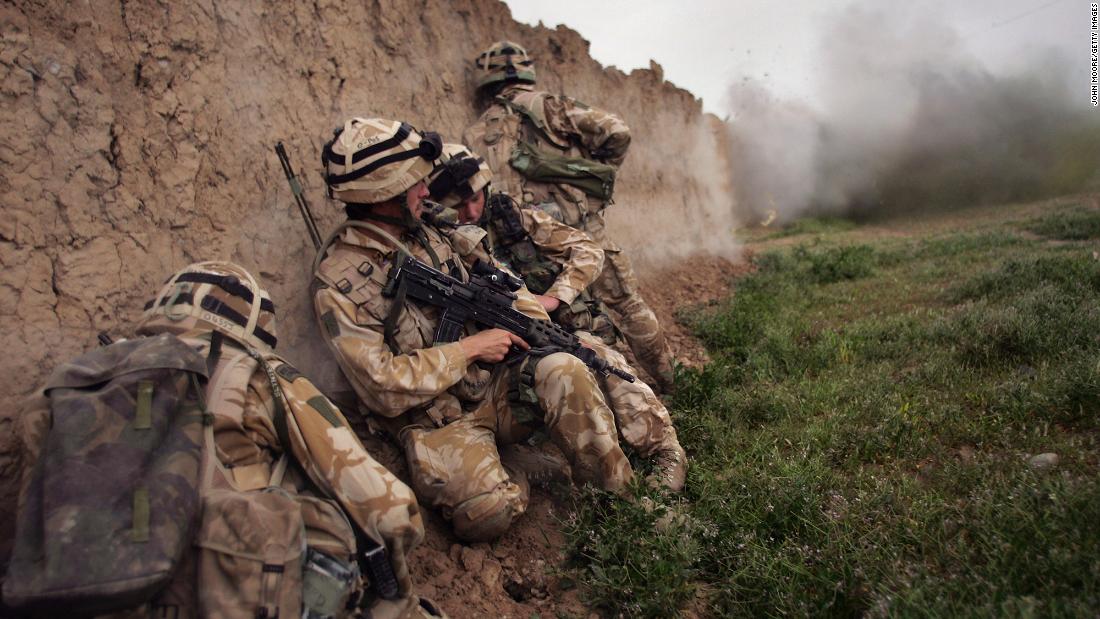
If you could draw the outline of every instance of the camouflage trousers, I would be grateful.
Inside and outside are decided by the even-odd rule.
[[[648,458],[663,449],[680,448],[678,438],[668,410],[654,393],[651,387],[639,379],[633,383],[623,380],[613,374],[601,380],[606,399],[613,413],[621,439],[643,458]],[[630,366],[622,354],[590,333],[579,331],[574,333],[601,357],[616,367],[636,375],[636,370]]]
[[[497,372],[485,401],[471,413],[441,428],[430,429],[414,426],[402,430],[400,438],[409,466],[412,485],[420,500],[441,509],[444,517],[451,520],[456,536],[467,541],[489,541],[503,534],[514,520],[526,511],[530,488],[524,476],[506,469],[497,446],[519,442],[531,436],[535,427],[519,422],[508,397],[509,377],[507,372]],[[633,478],[633,471],[619,444],[614,417],[594,376],[580,360],[566,353],[555,353],[540,359],[534,371],[534,391],[550,438],[569,460],[575,481],[592,483],[601,489],[620,491]]]
[[[638,361],[653,378],[662,392],[670,392],[673,384],[672,352],[655,314],[641,296],[631,262],[624,252],[607,237],[603,216],[599,213],[592,213],[584,220],[582,227],[605,251],[605,262],[601,273],[589,288],[594,297],[605,303],[616,315],[616,324]]]

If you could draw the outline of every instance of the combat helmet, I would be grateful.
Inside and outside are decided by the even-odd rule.
[[[433,162],[441,155],[442,143],[438,135],[432,132],[419,132],[407,123],[387,119],[354,117],[346,121],[342,128],[335,130],[333,139],[325,145],[322,151],[322,163],[331,196],[347,204],[376,204],[398,196],[423,179],[433,170]]]
[[[515,82],[522,82],[532,84],[536,83],[536,75],[533,61],[529,56],[526,49],[517,43],[505,40],[501,40],[495,43],[481,53],[475,61],[479,74],[477,85],[479,89],[492,84]]]
[[[217,331],[247,346],[261,350],[273,350],[277,342],[274,305],[267,292],[260,288],[251,274],[241,266],[225,261],[209,261],[192,264],[177,272],[166,281],[155,298],[147,302],[137,330],[139,334],[173,333],[178,335],[194,331]]]
[[[448,143],[443,145],[443,153],[430,176],[428,186],[432,199],[449,208],[454,208],[467,199],[486,188],[492,180],[492,172],[485,160],[472,154],[465,145]]]

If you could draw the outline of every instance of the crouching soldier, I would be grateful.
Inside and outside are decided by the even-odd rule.
[[[480,244],[485,232],[475,227],[441,229],[421,222],[423,201],[428,195],[426,180],[442,150],[438,135],[421,133],[405,123],[382,119],[349,119],[323,151],[327,182],[335,198],[344,203],[347,219],[322,246],[314,266],[316,314],[336,359],[357,393],[371,422],[397,439],[406,455],[414,488],[421,501],[441,509],[461,540],[486,541],[499,537],[526,508],[529,490],[526,469],[509,459],[510,447],[542,427],[570,461],[574,478],[610,490],[622,490],[633,476],[629,463],[618,443],[614,419],[591,372],[582,361],[565,352],[509,356],[514,363],[501,363],[509,352],[530,348],[518,335],[499,329],[476,331],[467,323],[456,342],[436,343],[434,337],[441,314],[435,307],[409,299],[401,286],[388,286],[393,265],[407,255],[465,282],[475,259],[493,262]],[[521,286],[513,308],[532,318],[549,319],[539,302]],[[518,397],[521,381],[532,398]]]
[[[21,494],[17,541],[4,591],[5,602],[32,612],[170,617],[344,617],[368,610],[374,618],[439,617],[431,603],[414,596],[405,556],[424,538],[422,521],[413,492],[367,453],[340,412],[302,374],[274,353],[276,338],[274,304],[245,269],[225,261],[193,264],[172,276],[148,305],[134,337],[95,350],[53,372],[42,399],[20,420],[30,463]]]
[[[498,41],[480,54],[474,63],[480,99],[487,105],[478,120],[466,130],[462,141],[484,157],[497,179],[497,189],[508,193],[524,204],[536,204],[553,211],[564,224],[585,232],[605,250],[605,265],[590,290],[617,314],[618,325],[636,358],[666,394],[673,389],[673,355],[656,316],[640,294],[631,262],[606,229],[603,211],[611,204],[615,172],[625,159],[632,138],[628,127],[620,117],[567,96],[537,90],[534,62],[523,47],[511,41]]]
[[[602,305],[587,293],[587,289],[598,276],[604,262],[600,246],[583,232],[565,225],[537,208],[521,208],[509,195],[491,192],[492,172],[484,160],[475,156],[463,145],[445,144],[443,155],[432,174],[429,186],[432,198],[443,208],[455,210],[459,224],[476,224],[488,232],[486,239],[493,257],[519,275],[554,320],[576,334],[585,344],[614,365],[634,374],[623,356],[612,347],[621,336],[603,311]],[[668,411],[649,386],[640,380],[630,383],[612,373],[599,381],[613,413],[622,439],[644,458],[655,457],[657,468],[654,481],[674,491],[679,491],[684,484],[687,462]]]

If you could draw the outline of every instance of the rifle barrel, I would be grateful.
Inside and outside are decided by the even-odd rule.
[[[304,196],[304,191],[291,166],[283,143],[279,141],[275,146],[275,150],[291,188],[296,202],[307,228],[310,237],[315,249],[320,249],[322,240],[310,207]]]

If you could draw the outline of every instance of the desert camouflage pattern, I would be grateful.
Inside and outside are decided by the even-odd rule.
[[[601,381],[606,400],[613,412],[621,438],[645,459],[660,453],[662,458],[661,474],[669,476],[661,482],[675,491],[683,486],[686,457],[679,443],[668,411],[649,386],[640,380],[631,383],[611,375]],[[592,282],[592,278],[584,278],[587,273],[594,272],[585,265],[571,269],[570,261],[602,251],[592,239],[582,232],[564,225],[542,211],[534,209],[519,209],[524,215],[520,222],[534,246],[527,250],[561,265],[561,276],[571,273],[578,274],[577,285],[582,290]],[[612,329],[611,337],[574,329],[575,333],[601,356],[615,366],[637,375],[637,371],[628,364],[624,356],[613,348],[615,334]],[[572,312],[564,305],[553,313],[556,321],[563,312]],[[590,320],[599,320],[601,313],[584,312]],[[501,257],[501,249],[494,244],[494,255]],[[494,227],[490,221],[490,238],[492,242]],[[522,275],[524,271],[522,266],[516,269]],[[586,248],[592,251],[577,251],[578,248]],[[533,262],[536,257],[529,257],[526,261]],[[603,265],[595,264],[595,272]]]
[[[683,488],[687,467],[687,456],[679,441],[668,410],[646,382],[639,380],[631,383],[611,374],[601,379],[601,386],[614,416],[621,439],[643,458],[657,458],[657,483],[675,492]],[[588,346],[613,365],[633,374],[637,373],[628,363],[625,357],[602,339],[590,333],[578,331],[576,335]]]
[[[608,204],[589,197],[579,189],[563,183],[541,183],[529,181],[508,164],[513,150],[522,138],[537,148],[565,156],[595,158],[594,152],[601,154],[600,161],[619,166],[625,158],[631,139],[629,129],[623,120],[614,114],[588,106],[567,96],[553,95],[524,84],[510,84],[505,86],[478,120],[463,133],[463,142],[475,152],[483,155],[492,172],[496,190],[507,192],[523,204],[557,203],[567,225],[583,229],[583,221],[588,215],[601,211]],[[522,121],[526,115],[521,110],[526,110],[539,126],[537,131]]]
[[[395,250],[360,229],[347,228],[322,261],[317,275],[326,286],[318,287],[314,297],[316,313],[343,370],[374,419],[400,441],[408,461],[413,485],[422,501],[440,509],[453,523],[456,536],[469,541],[486,541],[496,538],[527,508],[527,481],[502,465],[497,446],[530,438],[535,425],[520,422],[508,395],[510,379],[518,369],[498,364],[488,371],[469,363],[458,343],[432,346],[437,311],[406,300],[395,334],[398,353],[391,352],[382,333],[391,302],[380,295]],[[538,404],[552,439],[570,460],[581,479],[612,490],[622,488],[633,474],[618,444],[614,420],[592,375],[582,361],[561,352],[541,359],[533,370]],[[430,227],[401,239],[413,256],[430,264],[437,260],[443,269],[467,278],[465,269],[474,257],[488,259],[483,230],[468,225],[446,236]],[[548,319],[537,300],[524,287],[514,307],[532,317]]]
[[[531,241],[543,255],[561,267],[561,271],[553,282],[542,294],[559,299],[563,304],[570,304],[592,283],[601,272],[604,262],[604,251],[584,232],[560,223],[542,210],[518,208],[522,226],[529,236]],[[517,255],[516,259],[524,259]],[[518,264],[517,270],[522,271]]]
[[[589,289],[592,295],[607,305],[617,316],[616,324],[637,360],[656,382],[662,392],[670,392],[673,386],[673,354],[656,315],[641,296],[632,265],[627,255],[607,236],[603,216],[597,213],[587,219],[584,230],[605,249],[604,269]]]
[[[172,275],[146,306],[136,329],[137,334],[172,333],[177,335],[201,331],[219,331],[259,350],[272,350],[277,339],[275,307],[267,292],[258,286],[250,272],[238,265],[222,261],[210,261],[191,264]],[[223,285],[207,282],[185,281],[186,277],[195,275],[223,278]],[[221,311],[212,311],[203,301],[212,301]],[[234,322],[225,316],[233,314],[242,319],[243,323]],[[252,299],[247,299],[242,295],[250,295]]]
[[[134,616],[147,616],[150,611],[174,617],[244,617],[296,615],[302,606],[301,566],[306,543],[352,565],[356,542],[349,518],[369,537],[386,546],[403,598],[383,604],[379,616],[420,616],[419,598],[412,594],[406,555],[423,539],[423,524],[413,491],[371,457],[351,431],[344,416],[310,382],[276,354],[255,352],[272,369],[286,413],[289,450],[284,448],[274,423],[276,398],[270,378],[254,358],[235,343],[226,340],[207,394],[207,403],[213,415],[207,434],[215,449],[206,449],[203,467],[203,514],[193,553],[165,591]],[[180,334],[203,356],[208,352],[208,330]],[[330,501],[300,493],[314,488],[338,502],[340,508]],[[28,426],[28,435],[42,432],[37,424]],[[288,466],[290,457],[300,464],[300,470]],[[407,614],[389,614],[397,609]]]
[[[265,491],[243,492],[227,488],[214,488],[205,493],[203,519],[196,539],[198,615],[202,617],[224,617],[228,619],[250,619],[258,616],[271,617],[294,615],[302,606],[302,563],[305,545],[303,517],[295,496],[276,487]],[[170,605],[161,600],[153,604],[153,612],[174,617],[187,606]]]
[[[354,117],[346,121],[341,132],[324,148],[322,159],[325,166],[326,180],[336,199],[346,203],[369,203],[382,202],[404,192],[425,177],[433,168],[433,159],[439,154],[438,142],[436,150],[424,151],[422,156],[412,154],[421,150],[426,135],[401,122],[386,119]],[[396,144],[355,161],[354,155],[400,135],[404,137]],[[367,174],[353,178],[356,172],[384,159],[399,157]],[[403,155],[414,155],[407,158],[399,158]],[[346,179],[339,182],[333,179]]]
[[[630,142],[629,128],[619,116],[586,105],[568,97],[538,91],[526,84],[509,84],[504,87],[486,111],[464,134],[464,143],[484,156],[494,175],[496,190],[508,192],[524,205],[552,205],[565,224],[586,232],[606,252],[604,265],[590,292],[614,311],[617,325],[639,362],[656,381],[662,391],[670,391],[673,379],[672,353],[655,314],[640,295],[631,263],[622,250],[606,233],[602,211],[608,204],[588,196],[578,188],[562,183],[541,183],[527,180],[508,163],[512,152],[521,139],[538,148],[566,156],[595,158],[619,166],[625,158]],[[524,122],[524,118],[531,118],[537,129]]]
[[[438,309],[406,300],[396,325],[394,342],[400,353],[394,354],[385,341],[383,325],[393,302],[380,294],[397,250],[360,229],[349,226],[329,250],[319,269],[319,278],[326,285],[317,289],[314,300],[316,314],[340,365],[364,405],[394,437],[405,426],[415,424],[438,426],[454,421],[486,397],[491,372],[468,363],[458,342],[433,346]],[[428,226],[406,236],[406,246],[415,258],[442,269],[468,279],[467,267],[476,258],[490,260],[488,253],[481,241],[486,233],[472,225],[446,235]],[[524,288],[514,307],[532,317],[549,319],[540,303]],[[347,295],[338,289],[344,280],[351,286]]]
[[[412,591],[405,556],[423,539],[423,526],[416,499],[412,491],[366,452],[338,408],[322,395],[310,381],[274,354],[262,355],[276,375],[287,411],[289,454],[318,490],[336,500],[356,526],[373,540],[386,546],[403,594]],[[246,491],[268,487],[284,453],[275,424],[275,398],[269,376],[253,362],[241,365],[242,379],[229,379],[230,388],[217,398],[225,403],[215,414],[213,430],[220,466],[237,490]],[[281,485],[295,492],[309,488],[309,482],[289,476]],[[215,486],[223,485],[215,474],[211,483]]]
[[[456,207],[466,198],[475,193],[482,191],[492,180],[492,172],[484,160],[471,153],[465,145],[452,143],[443,143],[443,153],[428,179],[432,198],[445,209],[452,209]],[[449,171],[448,167],[458,162],[462,162],[472,165],[476,165],[476,170],[466,178],[464,171],[460,186],[450,186],[445,183],[441,186],[436,182],[441,176],[446,180],[449,173],[452,180],[456,175],[453,169]]]

